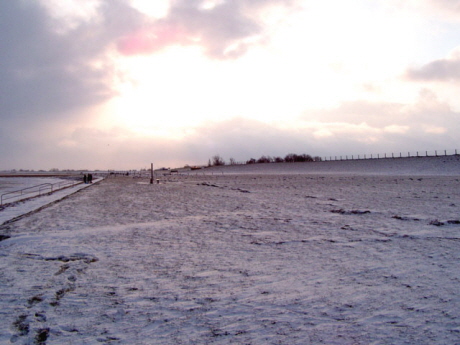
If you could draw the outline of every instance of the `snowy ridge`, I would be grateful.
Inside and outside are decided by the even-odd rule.
[[[230,165],[207,168],[199,171],[198,173],[217,173],[240,174],[344,174],[367,175],[427,175],[444,176],[448,175],[453,176],[460,175],[460,155],[454,155],[452,156],[426,157],[396,158],[369,159],[332,161],[297,163],[265,163],[241,165]]]

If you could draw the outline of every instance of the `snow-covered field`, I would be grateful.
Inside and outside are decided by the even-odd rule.
[[[0,225],[13,220],[31,212],[36,212],[47,205],[60,200],[84,188],[90,187],[92,185],[90,184],[79,183],[78,181],[72,181],[76,184],[68,185],[64,179],[57,182],[52,182],[54,186],[55,190],[51,193],[49,193],[49,188],[44,190],[48,192],[33,193],[25,195],[19,195],[14,199],[10,199],[7,201],[16,200],[0,206]],[[31,178],[34,182],[28,181],[28,178],[18,178],[15,184],[11,182],[17,178],[5,178],[6,182],[4,188],[9,188],[14,191],[29,186],[37,186],[37,183],[40,184],[48,179],[39,179]],[[65,188],[56,190],[61,184],[63,180]],[[103,179],[99,177],[94,179],[95,184]],[[2,188],[2,184],[4,181],[0,177],[0,189]],[[37,187],[32,190],[38,191]]]
[[[451,157],[443,160],[413,160],[414,167],[402,160],[388,168],[377,165],[357,169],[340,168],[339,162],[322,162],[313,172],[310,164],[293,170],[294,165],[258,164],[256,173],[237,167],[205,169],[204,173],[163,177],[160,184],[149,185],[148,179],[112,177],[72,195],[37,212],[0,227],[0,294],[0,343],[31,344],[360,344],[460,344],[460,177],[459,160]]]
[[[73,178],[41,177],[0,177],[0,195],[2,195],[2,203],[8,203],[44,194],[56,189],[59,189],[66,185],[78,182]],[[24,190],[21,192],[16,192],[20,190]]]
[[[19,189],[26,188],[34,186],[41,184],[48,183],[52,184],[61,182],[64,180],[60,178],[46,177],[0,177],[0,194],[11,192]]]

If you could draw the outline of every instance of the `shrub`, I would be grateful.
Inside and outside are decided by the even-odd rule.
[[[224,159],[220,156],[218,155],[216,155],[212,157],[212,165],[217,166],[225,165],[225,163]]]

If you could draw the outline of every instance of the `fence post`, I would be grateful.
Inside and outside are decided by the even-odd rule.
[[[153,163],[151,163],[151,175],[150,184],[153,184]]]

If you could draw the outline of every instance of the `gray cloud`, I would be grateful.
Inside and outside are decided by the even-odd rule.
[[[418,68],[413,68],[408,70],[406,74],[409,79],[415,81],[460,81],[460,58],[455,58],[451,59],[441,59],[433,61],[429,63]]]
[[[113,71],[108,61],[104,59],[104,53],[108,46],[123,33],[133,29],[142,17],[133,10],[118,1],[110,1],[101,7],[101,20],[85,22],[65,33],[58,33],[53,28],[53,20],[37,2],[4,1],[0,3],[0,40],[2,47],[0,54],[0,112],[3,120],[26,118],[30,121],[50,119],[57,120],[62,112],[98,103],[115,95],[109,84]],[[95,67],[90,63],[99,60],[99,66]]]

